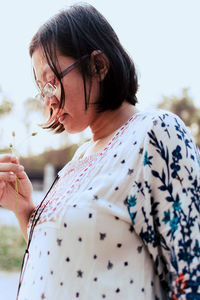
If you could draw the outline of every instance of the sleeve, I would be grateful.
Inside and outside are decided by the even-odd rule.
[[[169,299],[175,300],[184,299],[200,299],[200,229],[199,215],[200,209],[200,173],[199,156],[193,139],[182,121],[176,116],[172,114],[164,114],[156,119],[147,134],[142,151],[142,155],[140,173],[137,177],[132,189],[128,204],[128,208],[131,219],[136,232],[140,237],[145,245],[153,261],[156,273],[159,277],[161,284],[164,288]]]

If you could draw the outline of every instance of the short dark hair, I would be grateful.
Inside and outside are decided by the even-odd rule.
[[[120,107],[124,100],[134,105],[137,103],[136,93],[138,88],[138,81],[134,63],[121,44],[116,34],[111,26],[105,18],[93,6],[86,4],[82,5],[74,5],[67,9],[61,11],[45,23],[34,36],[30,44],[29,52],[31,57],[36,49],[40,47],[43,51],[49,65],[61,84],[61,91],[60,108],[64,106],[65,96],[63,85],[56,66],[57,59],[56,54],[57,49],[61,55],[72,57],[78,59],[88,54],[88,58],[81,60],[79,67],[83,78],[85,95],[85,109],[87,109],[89,98],[86,92],[86,78],[91,77],[91,73],[89,69],[90,55],[94,50],[99,50],[105,55],[109,62],[109,69],[103,81],[100,81],[100,93],[96,109],[99,113],[107,110],[114,110]],[[52,128],[56,133],[64,131],[63,125],[56,120],[51,121],[51,115],[49,120],[43,128]],[[96,60],[96,66],[98,66],[98,54]]]

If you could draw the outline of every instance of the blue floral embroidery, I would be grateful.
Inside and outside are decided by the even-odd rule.
[[[175,211],[180,211],[181,207],[180,200],[179,199],[179,195],[177,195],[176,199],[173,204],[173,207]]]
[[[185,295],[187,300],[194,299],[200,299],[200,253],[199,236],[200,226],[199,222],[200,204],[200,200],[199,155],[195,146],[183,123],[176,117],[171,114],[164,114],[157,119],[152,121],[154,128],[148,132],[148,137],[149,141],[145,144],[143,165],[149,177],[135,183],[133,187],[135,194],[128,199],[128,209],[133,225],[137,226],[138,234],[146,245],[155,264],[156,272],[159,276],[161,282],[169,298],[175,300],[179,299]],[[137,224],[142,224],[139,228]],[[196,229],[198,233],[194,235]],[[140,221],[143,216],[143,222]]]
[[[136,197],[135,195],[133,196],[129,196],[131,197],[127,199],[128,209],[132,222],[133,226],[135,223],[135,221],[134,221],[137,214],[137,212],[132,212],[132,208],[136,205]]]
[[[151,166],[152,164],[151,160],[153,157],[154,156],[149,156],[148,158],[148,154],[146,150],[144,157],[144,166],[148,165]]]
[[[164,211],[164,218],[162,220],[166,225],[170,220],[170,210],[166,211]]]
[[[170,222],[171,232],[169,233],[173,234],[178,228],[178,224],[179,220],[178,217],[173,217],[173,218]]]

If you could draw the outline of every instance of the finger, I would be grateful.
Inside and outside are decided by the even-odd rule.
[[[0,180],[3,181],[15,181],[16,177],[16,175],[12,173],[6,172],[0,172]]]
[[[21,180],[26,179],[28,179],[28,177],[26,173],[27,172],[21,171],[18,173],[17,174],[17,178]]]
[[[3,171],[7,172],[11,171],[14,172],[18,172],[24,170],[24,167],[21,165],[13,163],[0,163],[0,172],[5,172]]]
[[[13,154],[0,154],[0,163],[3,162],[1,163],[7,162],[9,162],[16,163],[17,165],[18,161],[17,157],[12,155]]]
[[[11,162],[17,164],[19,164],[19,160],[18,157],[17,157],[13,155],[12,158]]]
[[[5,182],[4,181],[0,181],[0,190],[4,188],[5,186]]]
[[[0,202],[1,200],[1,198],[3,194],[3,192],[5,185],[6,185],[4,181],[0,181]],[[0,203],[1,206],[1,202]]]

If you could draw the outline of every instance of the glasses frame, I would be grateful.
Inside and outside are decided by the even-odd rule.
[[[40,89],[40,91],[36,96],[36,98],[42,100],[44,102],[46,97],[49,98],[53,97],[56,94],[57,90],[57,86],[52,84],[49,80],[48,83],[47,81],[42,89],[41,90],[37,83],[38,88]],[[80,62],[84,59],[88,57],[90,55],[85,55],[73,63],[65,69],[59,73],[59,77],[62,79],[63,78],[71,71],[76,67],[77,67]],[[49,85],[52,90],[52,94],[50,95],[45,94],[44,89],[48,87]],[[37,80],[35,81],[37,82]]]

